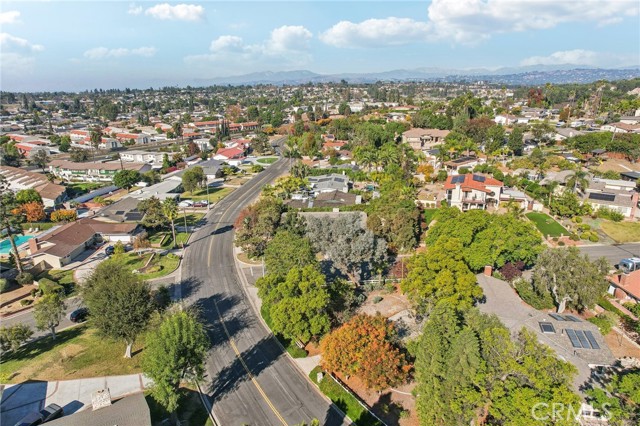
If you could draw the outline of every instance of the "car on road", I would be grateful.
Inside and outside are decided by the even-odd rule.
[[[89,312],[87,308],[82,307],[75,310],[70,313],[69,317],[70,321],[75,322],[73,323],[78,323],[86,321],[87,317],[89,316]]]
[[[107,246],[105,250],[105,254],[110,256],[110,255],[114,254],[115,249],[114,246],[110,245],[111,246]]]

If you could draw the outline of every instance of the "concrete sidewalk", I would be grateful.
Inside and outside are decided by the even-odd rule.
[[[49,404],[55,403],[63,407],[65,414],[71,414],[91,407],[91,397],[94,392],[108,388],[110,392],[112,400],[128,395],[140,392],[149,387],[152,382],[141,374],[101,377],[85,379],[45,382],[35,381],[12,385],[4,385],[0,386],[1,393],[0,398],[0,425],[13,425],[30,412],[40,410]]]

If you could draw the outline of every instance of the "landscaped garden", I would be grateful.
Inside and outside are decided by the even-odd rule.
[[[278,157],[264,157],[266,158],[261,158],[257,159],[257,162],[263,164],[272,164],[278,160]]]
[[[567,236],[570,234],[565,228],[547,214],[539,212],[531,212],[526,214],[526,217],[533,222],[538,229],[543,235],[548,236],[554,237]]]
[[[152,230],[148,231],[148,239],[152,246],[152,247],[170,249],[174,247],[173,240],[173,236],[170,228],[164,228],[160,230]],[[191,227],[196,226],[199,221],[204,217],[204,213],[186,213],[186,223],[187,227]],[[176,245],[179,247],[186,243],[189,237],[190,233],[186,232],[176,232]],[[174,221],[176,227],[184,228],[185,224],[185,214],[180,214]]]
[[[132,271],[145,280],[157,278],[164,276],[172,272],[178,267],[180,260],[178,256],[170,253],[162,256],[158,253],[150,252],[152,253],[146,253],[140,256],[136,253],[129,253],[118,255],[127,268]],[[152,255],[154,257],[149,264],[148,262]]]

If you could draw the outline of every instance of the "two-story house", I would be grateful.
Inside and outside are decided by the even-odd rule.
[[[475,209],[480,209],[485,210],[489,207],[498,207],[502,190],[503,183],[491,177],[477,174],[464,174],[460,175],[449,176],[446,181],[444,187],[446,194],[446,201],[450,206],[454,206],[464,211]]]

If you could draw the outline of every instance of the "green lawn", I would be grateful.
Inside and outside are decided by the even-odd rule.
[[[173,240],[171,230],[170,229],[154,230],[148,231],[148,239],[153,244],[158,244],[166,234],[167,238],[163,242],[161,248],[173,248]],[[194,226],[204,217],[205,213],[186,213],[186,223],[188,227]],[[177,246],[187,242],[190,234],[185,232],[176,232]],[[175,227],[184,227],[185,223],[185,215],[181,213],[175,221]]]
[[[234,188],[222,187],[223,188],[217,187],[219,188],[209,188],[209,203],[214,203],[218,201],[228,195]],[[181,194],[180,199],[183,200],[189,199],[187,200],[198,201],[207,200],[207,193],[206,189],[201,189],[192,193],[190,192],[185,192]]]
[[[157,278],[164,276],[174,271],[178,266],[180,261],[178,257],[172,254],[168,254],[163,256],[156,254],[154,258],[146,271],[138,274],[141,278],[145,280]],[[132,271],[142,269],[147,262],[152,254],[150,253],[145,254],[141,257],[134,253],[127,253],[125,254],[119,255],[118,259],[121,259],[125,266]]]
[[[612,222],[604,219],[600,225],[602,231],[603,231],[613,240],[618,243],[627,243],[640,241],[640,223],[634,222]]]
[[[264,158],[261,158],[257,159],[257,162],[263,164],[272,164],[278,160],[278,157],[268,157]]]
[[[36,222],[30,223],[26,222],[28,223],[22,223],[21,225],[22,229],[26,231],[30,228],[35,229],[33,228],[37,228],[41,231],[47,230],[58,224],[51,222]]]
[[[112,340],[98,334],[97,330],[91,328],[87,325],[82,325],[59,332],[55,341],[48,337],[36,341],[23,346],[15,353],[4,353],[0,362],[0,383],[18,383],[30,380],[41,380],[48,381],[131,374],[140,372],[140,352],[143,348],[144,336],[139,337],[133,347],[133,357],[129,359],[124,359],[125,343]]]
[[[68,297],[76,294],[76,285],[73,274],[73,270],[48,270],[50,271],[45,271],[36,277],[36,280],[41,280],[39,279],[46,278],[52,280],[63,286],[65,290],[65,295]]]
[[[77,182],[73,183],[66,184],[67,192],[70,198],[74,198],[102,187],[106,185],[101,183],[81,182]]]
[[[439,209],[426,209],[424,210],[424,214],[425,224],[427,224],[428,225],[433,219],[438,210]]]
[[[536,212],[531,212],[526,214],[526,217],[533,222],[543,235],[548,236],[554,237],[558,237],[562,235],[568,236],[569,232],[561,225],[548,215],[544,213]]]
[[[374,425],[381,425],[381,423],[374,417],[358,402],[354,396],[347,392],[330,377],[326,373],[320,383],[317,382],[317,374],[323,370],[319,367],[315,367],[309,375],[310,379],[319,386],[320,390],[328,397],[353,421],[355,425],[369,426]]]
[[[294,358],[304,358],[308,356],[306,350],[299,348],[293,341],[286,338],[274,332],[275,337],[280,341],[290,355]],[[260,312],[270,330],[272,328],[271,319],[269,313],[264,304],[262,304]]]

